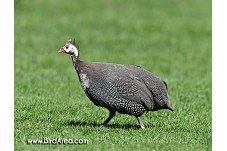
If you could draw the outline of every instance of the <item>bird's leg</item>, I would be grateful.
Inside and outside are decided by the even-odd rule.
[[[109,116],[104,122],[103,125],[105,125],[115,116],[116,112],[111,110],[108,111],[110,111]]]
[[[142,129],[144,129],[145,128],[143,123],[140,117],[136,117],[138,122]]]

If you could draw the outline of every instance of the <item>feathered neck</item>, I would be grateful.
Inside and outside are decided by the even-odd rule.
[[[79,58],[79,54],[73,53],[70,55],[73,63],[73,65],[77,71],[78,67],[77,69],[78,62],[80,62]]]

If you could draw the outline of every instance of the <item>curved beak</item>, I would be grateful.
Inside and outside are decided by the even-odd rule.
[[[62,48],[61,47],[58,51],[59,53],[64,52],[66,51]]]

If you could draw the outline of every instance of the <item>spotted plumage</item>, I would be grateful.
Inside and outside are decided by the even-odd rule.
[[[168,109],[173,111],[168,96],[167,84],[162,80],[148,71],[138,66],[122,64],[101,63],[89,62],[84,62],[79,60],[79,53],[75,45],[73,45],[71,40],[69,40],[64,47],[60,48],[59,52],[64,52],[71,55],[71,57],[81,83],[81,85],[87,96],[94,104],[98,106],[107,108],[110,112],[109,116],[103,124],[107,124],[115,115],[116,111],[120,113],[136,116],[141,128],[145,128],[140,117],[144,112],[149,111],[155,111],[161,109]],[[71,48],[70,50],[66,49],[66,46]]]

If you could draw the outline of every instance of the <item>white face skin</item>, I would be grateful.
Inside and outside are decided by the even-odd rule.
[[[78,50],[73,44],[69,43],[67,44],[63,47],[63,50],[66,52],[64,53],[70,54],[74,54],[77,58],[78,54]]]

